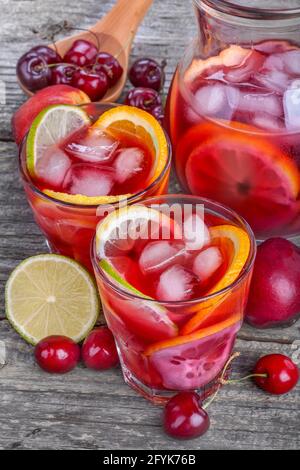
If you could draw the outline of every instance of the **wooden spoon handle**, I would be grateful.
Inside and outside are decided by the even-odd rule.
[[[118,40],[121,45],[125,46],[130,46],[139,25],[153,2],[153,0],[119,0],[107,15],[94,25],[91,29],[96,32],[100,32],[112,35]],[[132,39],[130,40],[130,35]]]

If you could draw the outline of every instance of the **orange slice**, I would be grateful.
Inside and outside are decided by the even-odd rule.
[[[236,280],[243,269],[249,256],[250,250],[250,239],[247,233],[242,229],[238,227],[229,225],[222,225],[220,226],[212,227],[210,231],[213,241],[218,242],[222,247],[222,244],[233,245],[233,254],[232,259],[226,272],[222,278],[213,288],[208,294],[212,294],[226,288]]]
[[[167,139],[162,127],[154,117],[148,113],[140,109],[129,106],[120,106],[111,109],[101,115],[94,125],[95,127],[110,131],[117,136],[125,133],[129,133],[138,137],[147,145],[154,158],[153,172],[149,184],[156,180],[163,171],[167,164],[169,151]]]
[[[237,323],[241,320],[240,314],[236,314],[221,322],[211,326],[199,330],[193,334],[178,336],[174,338],[154,343],[145,349],[144,354],[146,356],[150,356],[154,353],[163,349],[169,348],[180,345],[213,335]]]
[[[190,66],[187,70],[184,76],[184,82],[191,83],[197,78],[211,69],[211,71],[223,67],[223,66],[231,68],[240,65],[252,51],[248,49],[242,47],[238,45],[233,45],[221,51],[219,55],[210,57],[206,59],[194,59]]]
[[[257,234],[265,236],[290,222],[295,214],[295,203],[300,190],[300,179],[297,164],[253,127],[235,122],[224,128],[224,120],[217,123],[204,123],[192,127],[181,140],[177,148],[177,172],[183,176],[187,185],[192,193],[208,198],[212,197],[222,203],[234,209],[248,221]]]
[[[77,194],[70,194],[46,189],[42,191],[48,196],[61,201],[72,204],[83,205],[93,205],[112,204],[130,197],[131,194],[122,195],[118,196],[96,196],[94,197]]]
[[[227,270],[222,278],[213,288],[208,294],[209,295],[216,293],[230,286],[237,279],[244,268],[249,256],[251,246],[248,234],[242,229],[238,227],[229,225],[219,225],[221,226],[212,227],[210,230],[213,242],[217,242],[219,246],[223,247],[226,252],[232,253]],[[182,335],[190,334],[199,328],[204,321],[220,306],[220,302],[224,300],[230,293],[228,294],[221,294],[215,298],[206,301],[199,305],[200,309],[183,327],[181,331]]]

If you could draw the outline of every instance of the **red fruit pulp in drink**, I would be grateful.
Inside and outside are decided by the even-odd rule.
[[[126,194],[133,194],[147,187],[153,167],[153,156],[147,146],[139,137],[129,133],[116,134],[106,132],[90,126],[85,126],[71,135],[48,152],[38,165],[35,183],[40,190],[49,189],[59,192],[71,194],[79,194],[87,196],[112,196]],[[52,172],[55,172],[52,179]]]
[[[298,103],[300,97],[300,49],[287,42],[277,41],[266,41],[249,48],[232,45],[216,56],[205,59],[194,59],[186,70],[178,69],[172,84],[167,104],[167,120],[174,150],[177,173],[182,185],[194,194],[214,199],[229,206],[245,217],[260,238],[276,235],[295,235],[299,232],[300,220],[300,114]]]

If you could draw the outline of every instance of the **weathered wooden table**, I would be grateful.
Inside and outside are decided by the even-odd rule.
[[[11,328],[5,318],[4,303],[4,286],[9,273],[20,261],[29,256],[46,251],[44,239],[34,221],[22,190],[17,170],[17,150],[12,140],[10,128],[10,119],[13,112],[25,99],[16,82],[15,65],[18,57],[37,42],[31,30],[66,19],[81,27],[87,27],[93,23],[114,4],[113,0],[82,0],[76,3],[65,0],[0,0],[0,85],[6,87],[6,104],[1,104],[0,123],[0,242],[1,246],[0,273],[1,291],[0,340],[5,343],[7,354],[7,364],[0,372],[0,449],[150,449],[297,449],[300,443],[300,399],[299,388],[288,396],[277,397],[264,394],[250,382],[224,388],[211,408],[211,429],[202,439],[186,442],[178,442],[170,439],[163,434],[160,424],[160,408],[151,405],[125,385],[119,369],[97,374],[80,367],[64,377],[46,375],[35,365],[31,348]],[[182,54],[184,46],[195,31],[191,2],[184,0],[155,0],[152,8],[139,30],[134,46],[133,57],[144,56],[168,60],[166,92],[177,61]],[[243,354],[234,365],[234,373],[241,376],[252,367],[259,356],[267,353],[278,352],[297,355],[296,350],[300,327],[299,323],[290,328],[258,331],[246,326],[241,331],[235,348]],[[180,189],[174,181],[172,191]]]

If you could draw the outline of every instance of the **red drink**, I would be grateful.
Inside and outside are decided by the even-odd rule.
[[[39,190],[44,191],[45,189],[72,195],[80,194],[88,197],[107,196],[114,196],[137,193],[148,186],[154,164],[153,157],[148,147],[138,136],[128,133],[106,132],[91,125],[83,127],[52,148],[49,154],[50,163],[41,162],[40,166],[45,165],[41,172],[43,176],[33,179],[34,183]],[[57,170],[58,165],[62,168],[60,175]],[[52,167],[55,173],[53,178],[51,172]]]
[[[180,65],[174,78],[168,101],[168,121],[175,157],[177,173],[182,185],[192,193],[214,199],[233,208],[249,222],[258,238],[264,238],[275,235],[292,236],[300,233],[300,68],[300,49],[290,42],[274,40],[261,42],[250,46],[229,45],[209,56],[199,55],[187,64]]]
[[[158,402],[178,390],[200,390],[204,393],[210,393],[215,380],[220,374],[231,353],[237,333],[241,326],[249,285],[255,251],[255,244],[250,229],[236,216],[221,206],[188,196],[167,196],[163,198],[146,200],[144,206],[131,206],[126,214],[123,209],[108,216],[103,223],[98,226],[93,258],[95,273],[107,322],[116,339],[125,380],[149,399]],[[130,222],[126,236],[111,240],[107,233],[117,227],[126,227],[125,221]],[[193,210],[188,214],[173,215],[172,209],[174,204],[183,209],[188,205]],[[137,222],[139,237],[133,237],[133,223]],[[204,214],[198,214],[197,206],[204,203]],[[145,231],[151,221],[151,230],[145,237]],[[164,230],[166,226],[171,227],[167,237]],[[158,208],[152,209],[153,204],[165,204]]]
[[[160,169],[155,170],[157,157],[146,139],[133,132],[118,128],[106,129],[94,127],[95,122],[103,112],[108,110],[112,107],[92,104],[83,107],[89,115],[92,123],[81,127],[50,147],[37,163],[34,176],[29,175],[26,160],[28,152],[24,144],[21,153],[21,169],[26,193],[37,223],[45,235],[52,251],[74,258],[91,269],[90,254],[90,243],[95,232],[96,225],[107,212],[112,209],[119,199],[123,199],[130,203],[138,200],[145,195],[154,195],[166,192],[169,174],[170,154]]]

